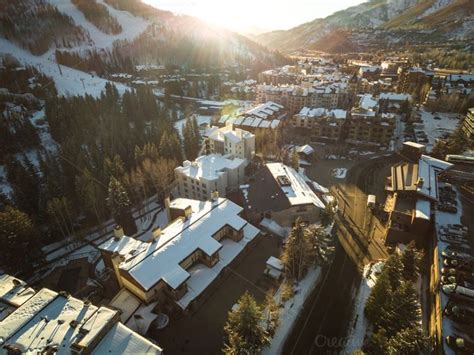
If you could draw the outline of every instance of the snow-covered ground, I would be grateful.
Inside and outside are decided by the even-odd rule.
[[[101,0],[96,1],[106,6],[111,16],[115,17],[122,27],[122,32],[115,35],[104,34],[85,18],[84,14],[73,5],[70,0],[49,0],[52,4],[56,5],[59,11],[71,17],[74,21],[76,25],[80,25],[88,31],[94,43],[93,47],[103,48],[111,46],[115,40],[133,39],[143,32],[150,23],[146,20],[142,18],[133,16],[132,14],[126,11],[117,10],[113,7],[108,5]]]
[[[41,140],[41,146],[46,150],[52,152],[56,152],[58,147],[56,142],[53,139],[49,131],[49,126],[45,117],[45,113],[44,108],[36,112],[32,115],[31,120],[32,124],[37,128],[39,136]]]
[[[429,154],[435,144],[437,139],[443,137],[443,135],[453,132],[456,128],[460,121],[459,114],[453,113],[446,113],[436,112],[434,113],[425,111],[421,111],[421,118],[424,123],[415,125],[415,132],[422,132],[426,133],[429,143],[422,143],[426,145],[426,149]],[[439,119],[435,119],[436,116]]]
[[[364,312],[365,305],[369,296],[383,265],[383,262],[376,262],[378,263],[365,265],[362,279],[355,300],[353,312],[350,323],[349,323],[351,327],[346,338],[344,353],[347,354],[352,354],[357,350],[362,348],[366,332],[369,325],[365,317]]]
[[[331,171],[332,176],[336,177],[334,178],[344,179],[346,176],[347,172],[347,168],[336,168]]]
[[[283,346],[294,325],[299,314],[303,310],[304,303],[318,283],[321,275],[321,270],[319,267],[309,270],[306,276],[296,285],[294,297],[286,301],[280,310],[279,317],[279,324],[273,337],[270,342],[269,346],[263,349],[262,354],[265,355],[271,355],[282,354]],[[281,292],[282,290],[281,286],[274,296],[278,304],[281,303]]]
[[[52,50],[41,56],[36,56],[12,43],[4,38],[0,38],[0,55],[8,53],[12,55],[25,65],[32,65],[48,76],[53,78],[59,94],[66,96],[83,95],[87,94],[98,97],[105,87],[105,85],[108,81],[99,77],[74,69],[61,65],[62,75],[59,71],[58,65],[55,61],[53,52]],[[122,93],[129,87],[119,83],[114,83],[119,91]]]
[[[41,56],[36,56],[12,43],[4,38],[0,38],[0,55],[8,53],[12,55],[25,65],[33,65],[45,74],[53,78],[59,94],[64,96],[73,95],[82,95],[87,94],[98,97],[108,81],[99,77],[77,70],[64,66],[60,66],[56,63],[54,55],[55,49],[53,48]],[[82,51],[93,48],[103,48],[110,47],[115,40],[133,39],[143,32],[150,24],[147,20],[134,16],[128,12],[117,10],[100,0],[98,2],[104,4],[108,9],[110,14],[115,17],[122,26],[123,30],[120,34],[114,35],[108,35],[98,30],[93,24],[86,20],[82,12],[77,9],[69,0],[50,0],[50,2],[56,5],[60,11],[72,17],[76,25],[82,26],[88,31],[94,43],[92,45],[86,44],[71,50]],[[119,83],[115,83],[119,92],[123,93],[128,87]]]
[[[206,124],[210,124],[212,116],[206,115],[197,115],[196,119],[198,124],[199,125]],[[175,128],[177,129],[181,136],[182,136],[182,130],[183,130],[186,119],[180,119],[174,123]]]

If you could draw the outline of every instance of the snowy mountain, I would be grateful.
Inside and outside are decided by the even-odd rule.
[[[393,43],[420,40],[442,42],[448,39],[458,39],[465,40],[474,38],[474,2],[469,0],[372,0],[335,13],[323,19],[317,19],[286,31],[274,31],[253,37],[259,42],[270,47],[289,52],[304,49],[339,50],[354,50],[358,42],[372,40],[376,43],[385,38],[388,44]]]
[[[166,64],[191,67],[216,67],[245,65],[273,65],[285,58],[246,38],[235,33],[212,27],[194,18],[186,16],[176,16],[169,12],[156,9],[137,0],[18,0],[14,1],[0,0],[2,11],[0,15],[0,57],[10,53],[24,65],[33,65],[49,76],[53,77],[59,94],[71,95],[88,93],[95,96],[99,95],[105,85],[104,73],[129,71],[137,64]],[[126,86],[118,84],[119,91],[125,90]]]

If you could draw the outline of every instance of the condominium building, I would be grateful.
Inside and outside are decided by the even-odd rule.
[[[213,192],[217,191],[220,196],[225,196],[229,189],[236,188],[244,181],[245,173],[245,167],[247,163],[245,159],[235,158],[229,155],[225,156],[218,154],[211,154],[198,157],[194,162],[184,161],[182,166],[176,168],[175,173],[179,196],[189,198],[201,200],[207,200],[211,198]]]
[[[324,203],[314,191],[311,186],[313,183],[305,180],[303,176],[292,168],[280,163],[267,163],[250,181],[248,185],[242,185],[241,189],[247,216],[249,217],[251,221],[257,223],[263,218],[271,219],[281,226],[287,227],[291,227],[299,216],[304,222],[313,223],[319,221],[321,212],[325,207]]]
[[[106,265],[114,270],[119,284],[146,303],[157,301],[162,309],[168,312],[188,310],[219,275],[258,235],[260,231],[241,217],[242,208],[229,200],[217,197],[210,201],[203,201],[181,198],[165,203],[171,223],[162,230],[158,228],[153,231],[152,241],[145,242],[122,235],[117,235],[99,246]]]
[[[347,111],[338,109],[330,110],[323,108],[311,108],[305,107],[298,114],[294,114],[290,122],[293,127],[298,128],[302,128],[311,130],[312,135],[316,137],[336,141],[342,138],[343,128],[346,122],[347,115]]]
[[[254,133],[259,130],[272,129],[277,129],[286,118],[287,116],[287,110],[281,105],[272,101],[269,101],[258,105],[238,114],[221,116],[216,123],[220,127],[231,125],[235,128],[239,128]]]
[[[18,354],[22,353],[49,354],[162,354],[162,349],[120,322],[120,311],[104,306],[94,306],[88,301],[83,301],[63,292],[56,292],[46,288],[36,291],[29,287],[22,281],[9,275],[0,275],[0,354]]]
[[[229,154],[236,158],[245,159],[249,162],[252,160],[255,155],[255,135],[247,131],[237,128],[233,128],[231,124],[220,128],[215,126],[208,129],[205,134],[206,138],[205,145],[206,143],[206,152],[209,154],[218,154],[227,155]]]

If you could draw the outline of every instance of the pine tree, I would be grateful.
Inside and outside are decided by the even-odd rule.
[[[304,275],[308,267],[314,260],[312,259],[313,253],[312,244],[310,238],[308,238],[308,233],[305,233],[305,224],[298,218],[287,239],[281,257],[287,276],[294,278],[299,281]]]
[[[300,161],[298,154],[294,151],[291,156],[291,167],[297,171],[298,173],[299,169]]]
[[[370,355],[374,355],[387,354],[388,343],[389,339],[386,335],[385,329],[381,329],[371,334],[367,344],[364,348],[364,353]]]
[[[371,324],[378,328],[380,324],[384,317],[387,317],[387,313],[390,306],[391,299],[390,296],[392,290],[389,279],[386,273],[384,275],[383,270],[373,287],[365,305],[364,312],[367,318]]]
[[[403,277],[407,280],[414,281],[418,274],[418,256],[414,242],[411,242],[407,247],[402,255],[403,271]]]
[[[33,261],[38,259],[40,255],[40,250],[36,245],[38,242],[34,226],[29,216],[23,212],[8,205],[3,212],[0,212],[0,242],[2,246],[2,253],[0,253],[0,263],[5,269],[16,273],[24,267],[24,271],[31,271],[33,265]]]
[[[388,345],[388,353],[393,354],[415,355],[427,353],[429,350],[429,338],[423,331],[419,325],[405,328],[389,340]]]
[[[262,325],[263,313],[253,297],[247,292],[239,299],[237,308],[229,312],[227,321],[224,328],[227,338],[223,352],[228,355],[245,354],[259,354],[263,347],[269,343],[269,337]]]
[[[122,185],[119,180],[112,176],[109,183],[107,203],[108,207],[112,214],[116,223],[123,227],[125,233],[130,236],[136,233],[136,226],[130,211],[131,204],[127,193],[125,189]]]
[[[275,331],[279,324],[279,307],[274,297],[274,293],[272,289],[266,293],[265,300],[265,315],[266,329],[269,334],[273,335]]]

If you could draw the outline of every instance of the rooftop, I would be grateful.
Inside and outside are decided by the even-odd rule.
[[[219,154],[211,154],[198,157],[194,162],[184,161],[183,166],[175,168],[175,171],[187,176],[197,179],[213,180],[218,178],[227,169],[236,169],[246,163],[244,159],[236,158],[231,159],[227,156],[223,156]]]
[[[124,255],[125,259],[120,265],[120,269],[127,272],[144,290],[148,290],[162,280],[175,289],[191,277],[190,273],[181,267],[180,263],[198,249],[210,256],[222,248],[222,244],[212,237],[226,225],[237,231],[242,230],[248,223],[238,215],[243,209],[229,200],[220,198],[215,201],[200,201],[180,198],[173,201],[169,207],[184,209],[190,205],[193,212],[188,218],[178,218],[163,229],[158,239],[151,243],[143,242],[143,246],[134,256]],[[115,248],[111,244],[120,242],[112,240],[101,245],[100,249],[108,249]]]

